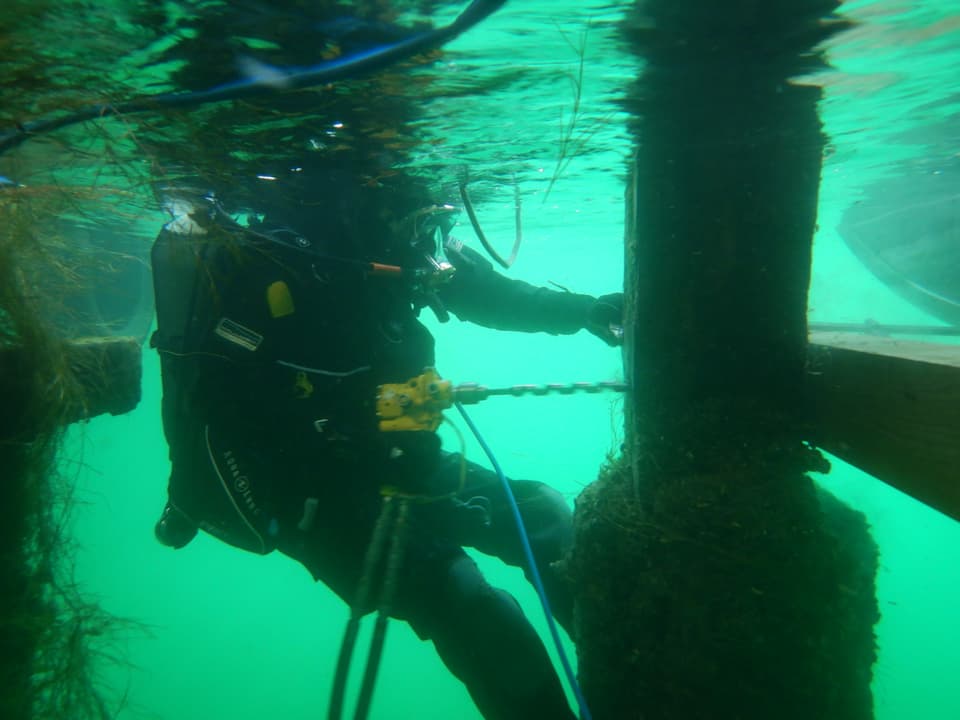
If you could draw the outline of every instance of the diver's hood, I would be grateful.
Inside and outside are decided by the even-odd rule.
[[[160,187],[157,192],[170,219],[165,226],[168,231],[180,234],[202,234],[208,222],[234,224],[261,237],[314,256],[356,261],[373,261],[407,267],[423,266],[425,254],[442,253],[442,240],[452,224],[456,210],[452,206],[432,204],[424,186],[409,178],[400,186],[365,186],[353,175],[327,170],[310,173],[299,168],[295,171],[259,175],[253,182],[262,183],[262,192],[245,192],[237,197],[221,198],[212,191],[195,186]]]

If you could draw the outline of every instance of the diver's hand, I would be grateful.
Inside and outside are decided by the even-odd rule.
[[[614,346],[622,345],[623,339],[623,293],[614,293],[598,297],[588,311],[586,329],[609,345]]]

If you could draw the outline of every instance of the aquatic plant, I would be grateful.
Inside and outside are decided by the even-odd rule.
[[[577,71],[568,75],[572,91],[573,99],[569,114],[565,118],[562,109],[560,119],[560,133],[557,148],[557,161],[544,195],[544,203],[555,184],[566,171],[572,160],[582,153],[590,140],[600,127],[602,122],[598,119],[585,128],[579,126],[582,115],[581,108],[584,86],[584,73],[587,43],[590,26],[589,21],[576,42],[570,39],[569,35],[557,24],[557,29],[563,39],[577,57]]]
[[[78,199],[60,188],[41,186],[0,191],[0,398],[5,408],[0,420],[0,464],[4,472],[5,496],[0,519],[0,644],[4,649],[0,664],[0,716],[13,720],[33,718],[70,718],[100,720],[113,716],[95,679],[105,663],[124,662],[113,646],[122,623],[85,596],[73,579],[72,560],[75,551],[66,528],[74,502],[72,478],[59,470],[61,447],[66,424],[87,415],[90,403],[88,378],[96,378],[101,370],[85,353],[76,353],[54,319],[71,316],[64,304],[78,288],[84,269],[50,219],[63,212]],[[103,262],[91,256],[87,263]]]

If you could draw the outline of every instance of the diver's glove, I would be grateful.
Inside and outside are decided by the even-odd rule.
[[[618,346],[623,344],[623,293],[615,293],[601,296],[595,300],[588,310],[586,328],[590,332],[611,346]]]

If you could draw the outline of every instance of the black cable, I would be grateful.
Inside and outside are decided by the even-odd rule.
[[[481,244],[488,254],[504,269],[509,269],[516,259],[522,240],[522,235],[520,223],[519,196],[519,191],[515,191],[516,213],[516,237],[510,255],[507,259],[503,259],[490,243],[482,229],[467,190],[467,184],[464,180],[459,185],[459,190],[463,204],[475,233]]]
[[[335,673],[328,711],[328,720],[340,720],[342,714],[347,678],[353,651],[355,647],[362,613],[356,613],[351,608],[351,615],[344,632]]]
[[[368,714],[385,641],[386,632],[405,552],[409,525],[408,521],[410,502],[409,498],[402,498],[394,526],[392,542],[388,558],[378,615],[372,639],[357,706],[355,711],[354,720],[366,720]]]
[[[351,614],[345,630],[338,658],[328,711],[328,720],[340,720],[342,713],[347,680],[360,622],[368,606],[373,577],[379,564],[393,519],[394,502],[392,496],[384,496],[379,516],[375,525],[371,540],[366,552],[355,600],[351,607]]]

